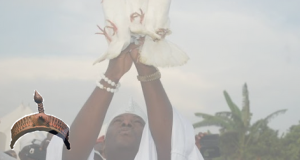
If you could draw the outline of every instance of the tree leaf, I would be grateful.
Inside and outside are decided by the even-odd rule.
[[[266,122],[266,124],[270,122],[272,119],[281,114],[284,114],[287,110],[288,109],[284,109],[276,111],[269,115],[264,119]]]
[[[195,129],[196,128],[197,128],[209,126],[215,126],[224,128],[229,129],[230,129],[230,125],[228,123],[221,119],[217,118],[213,118],[211,119],[205,120],[198,122],[193,125]]]
[[[249,93],[248,94],[247,84],[245,83],[243,87],[243,99],[242,114],[242,119],[245,127],[248,128],[250,124],[251,117],[250,108]]]
[[[215,118],[213,117],[215,116],[207,114],[203,113],[195,113],[195,116],[205,119]]]
[[[222,92],[224,93],[225,99],[233,115],[236,115],[237,117],[241,117],[241,112],[239,108],[238,108],[236,104],[234,104],[229,95],[226,91]]]

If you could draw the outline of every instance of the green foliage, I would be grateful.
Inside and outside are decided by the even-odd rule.
[[[283,159],[296,160],[300,160],[300,121],[298,125],[294,125],[290,127],[289,131],[282,139],[282,145],[284,149],[283,154]]]
[[[234,103],[228,93],[224,91],[224,96],[230,111],[226,111],[218,112],[214,115],[211,115],[203,113],[195,113],[196,116],[202,118],[202,120],[194,124],[194,128],[209,126],[215,126],[220,127],[220,147],[222,155],[218,160],[222,159],[239,160],[272,160],[283,159],[282,142],[278,137],[278,133],[270,128],[268,127],[268,123],[277,116],[286,112],[286,109],[276,111],[264,118],[259,120],[252,124],[250,124],[252,114],[250,111],[250,106],[249,93],[246,83],[243,87],[243,105],[241,109]],[[299,159],[299,148],[294,147],[297,145],[300,146],[300,144],[296,144],[291,146],[289,152],[285,152],[284,151],[285,155],[292,154]],[[293,136],[299,136],[294,134],[291,139],[296,138]],[[285,143],[290,143],[287,139]],[[298,141],[300,142],[300,138]]]
[[[220,149],[222,157],[226,159],[236,159],[238,158],[239,142],[239,133],[237,132],[231,131],[233,132],[226,132],[222,134],[221,133],[220,140]]]
[[[260,130],[259,133],[260,133],[258,137],[249,143],[245,157],[247,158],[245,159],[252,159],[271,160],[283,160],[282,155],[282,148],[280,139],[278,137],[278,131],[274,131],[274,130],[266,126]]]

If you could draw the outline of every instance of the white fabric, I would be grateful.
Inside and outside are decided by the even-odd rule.
[[[122,107],[115,113],[114,114],[108,122],[108,127],[109,125],[113,119],[114,118],[118,116],[119,115],[126,113],[134,114],[142,118],[145,122],[147,121],[147,117],[146,115],[140,107],[133,99],[134,98],[130,98],[130,99],[127,105],[126,105]]]
[[[172,160],[204,160],[198,149],[195,144],[194,130],[191,124],[184,118],[173,108],[173,118],[172,141],[172,149],[171,154]],[[140,147],[138,152],[134,160],[157,160],[157,154],[155,146],[150,130],[148,123],[146,123],[142,135]],[[46,160],[62,160],[62,147],[64,147],[64,144],[62,140],[54,135],[47,149]],[[94,151],[92,150],[90,155],[87,160],[94,160]]]
[[[46,160],[61,160],[62,158],[62,153],[64,144],[61,138],[57,137],[58,136],[53,136],[47,148],[46,156]]]
[[[175,108],[173,108],[173,118],[172,139],[172,143],[171,160],[204,160],[198,149],[195,144],[194,131],[194,130],[191,124],[184,118],[179,114]],[[135,158],[135,160],[157,160],[157,155],[155,146],[150,130],[148,123],[145,126],[142,137],[141,141],[140,148]]]
[[[46,160],[62,160],[62,155],[63,147],[65,147],[63,140],[57,136],[53,136],[47,148],[46,156]],[[94,160],[94,152],[93,150],[89,156],[88,160]]]
[[[42,131],[37,131],[37,133],[33,132],[35,133],[28,133],[24,135],[20,138],[20,149],[21,151],[24,147],[32,144],[33,140],[35,140],[34,144],[39,144],[39,146],[42,142],[46,137],[47,136],[43,136],[45,135],[40,132]]]
[[[98,155],[103,159],[101,160],[106,160],[100,153],[100,152],[94,149],[94,153]]]
[[[10,156],[2,151],[0,151],[0,160],[18,160]]]

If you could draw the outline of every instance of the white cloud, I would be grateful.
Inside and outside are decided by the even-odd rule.
[[[93,61],[92,59],[88,59],[83,57],[47,57],[45,58],[7,58],[1,59],[0,68],[0,72],[2,76],[3,74],[2,82],[8,82],[16,80],[31,80],[42,79],[57,80],[61,79],[62,80],[66,79],[73,80],[90,80],[94,79],[96,67],[92,65]]]

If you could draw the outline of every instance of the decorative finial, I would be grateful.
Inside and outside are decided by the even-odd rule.
[[[42,104],[43,100],[43,99],[41,95],[35,90],[34,99],[37,104],[38,104],[38,109],[39,113],[44,113],[43,102]]]
[[[34,99],[36,103],[42,103],[43,101],[43,99],[39,93],[35,90]]]

